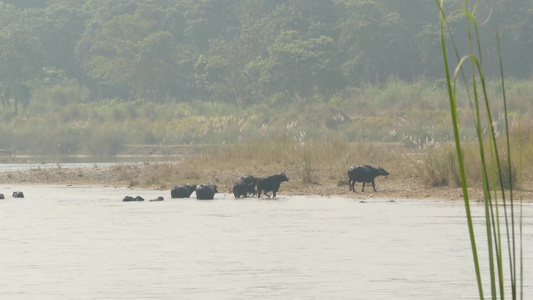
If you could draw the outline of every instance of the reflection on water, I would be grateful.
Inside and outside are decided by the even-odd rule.
[[[170,191],[140,190],[83,186],[0,186],[0,192],[9,197],[0,201],[0,246],[2,250],[0,269],[0,299],[477,299],[477,291],[462,203],[405,200],[367,199],[365,204],[356,199],[336,197],[327,198],[280,195],[279,200],[233,199],[231,195],[217,194],[214,201],[200,201],[193,199],[170,199]],[[533,208],[529,203],[525,208],[524,249],[533,247],[531,215]],[[125,195],[140,195],[147,199],[165,196],[164,202],[121,202]],[[532,262],[531,251],[525,251],[525,278],[531,278]],[[22,190],[27,198],[15,199],[8,196],[15,190]],[[525,282],[525,298],[533,293],[533,285]],[[473,211],[481,216],[480,206]],[[484,227],[480,218],[478,228]]]

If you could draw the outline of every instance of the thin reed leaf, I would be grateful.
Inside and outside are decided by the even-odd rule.
[[[458,121],[457,106],[455,88],[452,89],[451,79],[446,48],[446,43],[444,35],[445,24],[449,30],[449,26],[443,9],[444,0],[436,0],[440,13],[440,23],[441,41],[444,65],[447,89],[448,91],[451,117],[456,149],[458,164],[462,187],[463,195],[471,245],[479,294],[481,299],[483,299],[483,290],[478,256],[473,225],[468,192],[466,181],[465,171],[458,127]],[[458,57],[459,57],[457,49],[454,42],[454,48]]]
[[[464,14],[467,20],[466,25],[466,32],[469,54],[460,58],[443,9],[443,1],[436,0],[440,13],[440,23],[442,50],[454,134],[465,207],[480,299],[484,299],[483,285],[481,280],[481,276],[469,199],[468,195],[464,163],[458,127],[459,122],[457,112],[457,94],[458,78],[460,77],[466,87],[468,98],[472,109],[475,131],[477,136],[483,191],[485,222],[491,295],[492,299],[505,299],[505,293],[503,253],[502,228],[505,232],[509,262],[511,294],[513,299],[517,299],[517,260],[520,259],[520,279],[523,275],[522,250],[522,213],[520,209],[520,257],[516,257],[516,239],[513,188],[513,174],[511,155],[511,148],[506,93],[501,50],[498,33],[496,31],[496,39],[498,46],[506,138],[505,143],[507,155],[505,169],[500,158],[500,153],[495,126],[493,119],[488,90],[482,63],[480,35],[475,18],[469,11],[468,1],[465,0],[465,9],[454,12]],[[445,27],[447,28],[458,62],[452,78],[449,69],[445,34]],[[470,64],[470,82],[465,78],[463,68],[468,60]],[[484,142],[483,123],[488,127],[488,146]],[[510,202],[508,203],[504,176],[508,177]],[[501,193],[503,213],[503,226],[501,221],[499,198]],[[523,283],[519,294],[523,294]],[[477,56],[473,53],[477,47]],[[520,148],[520,165],[522,164]],[[488,150],[489,156],[485,154]]]
[[[508,118],[507,101],[505,85],[505,79],[504,75],[500,41],[499,37],[499,33],[500,32],[496,31],[496,37],[498,48],[500,72],[502,88],[502,94],[504,107],[505,123],[506,138],[507,154],[507,161],[508,165],[507,167],[509,171],[508,176],[512,176],[513,172],[512,171],[511,155],[510,138],[509,125]],[[517,271],[516,262],[516,246],[515,239],[513,239],[512,251],[508,250],[513,254],[510,257],[513,295],[517,295],[516,286],[516,269]],[[511,219],[512,236],[515,236],[515,226],[514,219],[515,221],[514,210],[513,183],[513,180],[509,177],[509,195],[510,199]],[[521,134],[521,130],[519,130],[519,137]],[[521,141],[519,144],[520,149]],[[521,155],[521,149],[520,151],[520,157]],[[521,235],[520,237],[520,243],[521,241]],[[511,261],[511,257],[513,258]],[[520,228],[521,231],[521,225]]]

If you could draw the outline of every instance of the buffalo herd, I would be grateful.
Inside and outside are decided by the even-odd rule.
[[[250,175],[245,175],[238,178],[233,185],[233,194],[236,199],[241,198],[254,197],[261,198],[262,194],[269,198],[276,198],[276,194],[279,190],[282,183],[289,180],[284,171],[279,174],[262,177],[257,177]],[[380,167],[376,168],[369,165],[363,165],[359,166],[352,166],[347,170],[349,190],[355,192],[355,183],[358,182],[362,183],[362,188],[361,192],[364,192],[365,183],[372,183],[373,190],[377,191],[375,187],[375,178],[378,176],[388,176],[389,174],[386,170]],[[193,192],[196,192],[196,198],[199,200],[212,200],[219,191],[217,185],[209,184],[192,185],[188,184],[184,185],[176,185],[170,190],[171,198],[190,198]],[[128,196],[128,200],[123,201],[140,201],[132,197]],[[266,192],[272,192],[271,196]]]
[[[265,177],[257,177],[250,175],[245,175],[238,178],[235,182],[233,188],[234,197],[237,199],[242,197],[245,198],[249,196],[261,198],[261,192],[269,198],[271,197],[267,192],[272,192],[272,199],[275,198],[282,182],[289,181],[284,171],[279,174]],[[196,192],[196,198],[199,200],[210,200],[214,199],[215,194],[219,192],[217,185],[207,183],[209,184],[192,185],[188,184],[184,185],[176,185],[171,190],[171,198],[190,198],[193,192]]]
[[[233,185],[233,194],[236,199],[243,197],[256,196],[260,200],[262,193],[269,198],[276,198],[276,194],[279,190],[282,182],[290,181],[284,171],[279,174],[262,177],[257,177],[250,175],[245,175],[238,178]],[[351,166],[347,171],[349,190],[355,192],[355,183],[358,182],[362,183],[362,187],[361,192],[364,192],[365,183],[371,183],[374,191],[377,191],[375,187],[375,178],[379,176],[388,176],[389,174],[386,170],[380,167],[376,168],[369,165]],[[176,185],[170,190],[171,198],[189,198],[195,191],[197,200],[213,200],[216,193],[219,193],[217,185],[208,183],[197,185]],[[122,201],[125,202],[138,202],[146,200],[140,196],[125,196]],[[16,191],[12,193],[12,198],[24,198],[24,193],[20,191]],[[152,199],[148,201],[163,201],[164,197],[160,196]],[[4,199],[4,195],[0,193],[0,199]],[[272,196],[266,193],[272,191]]]

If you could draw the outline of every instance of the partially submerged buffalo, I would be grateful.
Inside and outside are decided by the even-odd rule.
[[[235,198],[239,198],[240,196],[247,197],[249,192],[253,196],[257,195],[256,194],[256,189],[255,189],[258,179],[256,177],[249,175],[248,175],[238,178],[234,185],[233,190],[233,191]]]
[[[218,193],[217,186],[212,184],[202,184],[196,187],[196,196],[198,200],[210,200],[214,199],[215,192],[216,193]]]
[[[365,183],[372,183],[373,190],[376,191],[375,184],[375,177],[383,175],[384,177],[390,174],[384,169],[380,167],[376,168],[368,165],[364,165],[362,166],[352,166],[347,172],[349,178],[349,182],[350,190],[351,191],[355,192],[354,186],[356,182],[362,182],[362,192],[364,192]]]
[[[133,197],[131,196],[126,196],[123,198],[123,202],[131,202],[140,201],[144,201],[144,198],[140,196]]]
[[[273,194],[272,198],[276,198],[276,194],[280,188],[280,184],[285,181],[289,181],[289,180],[285,174],[285,172],[283,172],[279,174],[266,177],[259,178],[257,181],[257,194],[260,199],[262,190],[266,196],[270,198],[270,196],[266,193],[272,190]]]
[[[14,191],[12,195],[13,198],[24,198],[24,196],[23,192],[19,191]]]
[[[192,185],[186,184],[188,185],[174,186],[171,190],[171,198],[189,198],[192,193],[196,190],[197,186],[198,185]]]

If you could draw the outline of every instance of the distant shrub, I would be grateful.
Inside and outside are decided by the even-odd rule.
[[[47,103],[52,112],[53,111],[70,103],[84,103],[89,101],[91,96],[89,90],[85,87],[81,86],[76,83],[61,83],[55,85],[49,86],[45,86],[34,90],[31,96],[31,103],[35,102],[40,103]]]
[[[421,177],[427,185],[434,187],[439,186],[448,186],[461,187],[461,182],[457,165],[457,161],[454,150],[450,147],[447,147],[441,150],[430,150],[425,154],[423,163],[420,166]]]
[[[123,139],[122,141],[123,134],[111,126],[104,124],[98,128],[88,136],[86,143],[84,144],[86,151],[90,154],[97,156],[110,156],[115,155],[119,153],[123,145]]]

